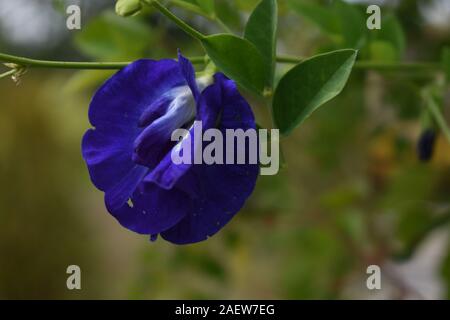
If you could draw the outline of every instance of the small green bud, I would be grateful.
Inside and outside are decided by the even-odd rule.
[[[142,6],[140,0],[118,0],[115,7],[116,13],[121,16],[125,17],[133,15],[139,13],[142,8]]]

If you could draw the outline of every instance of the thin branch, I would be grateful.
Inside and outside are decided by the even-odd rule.
[[[108,69],[112,70],[116,69],[120,69],[131,63],[131,61],[121,62],[88,62],[66,61],[53,61],[33,59],[0,53],[0,62],[13,63],[24,67],[35,68],[49,68],[72,69]],[[358,61],[355,65],[355,69],[362,69],[388,71],[427,71],[440,71],[440,65],[431,63],[400,63],[396,64],[392,63],[385,63],[362,61]],[[297,57],[281,55],[276,58],[277,62],[280,63],[296,64],[305,60],[301,57]],[[201,64],[205,63],[205,56],[195,56],[188,59],[194,64]]]
[[[97,70],[95,69],[113,70],[120,69],[132,63],[131,61],[123,62],[88,62],[66,61],[55,61],[41,60],[33,59],[0,53],[0,62],[11,63],[16,64],[23,67],[32,68],[47,68],[70,69],[86,69]],[[199,64],[204,63],[205,59],[204,57],[190,57],[191,62],[195,64]]]
[[[357,69],[366,69],[382,71],[438,71],[441,69],[441,65],[438,63],[416,62],[407,62],[391,63],[383,62],[361,61],[356,61],[354,68]],[[287,55],[278,55],[276,58],[277,62],[280,63],[297,64],[305,60],[306,58]]]
[[[169,10],[157,0],[143,0],[145,4],[152,6],[158,10],[162,14],[168,18],[189,35],[198,40],[201,40],[205,38],[205,35],[204,35],[198,31],[187,24],[187,23],[180,19]]]
[[[82,62],[60,61],[53,61],[41,60],[33,59],[0,53],[0,61],[9,63],[13,63],[19,65],[23,67],[46,68],[74,69],[118,69],[122,68],[131,62]]]

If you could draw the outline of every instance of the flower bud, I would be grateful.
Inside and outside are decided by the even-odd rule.
[[[418,141],[417,146],[417,152],[419,160],[423,162],[427,162],[431,159],[433,154],[436,137],[436,133],[435,130],[431,129],[426,129],[428,130],[423,131]]]
[[[139,11],[143,8],[142,7],[140,0],[118,0],[115,7],[116,13],[121,16],[125,17],[133,15],[140,12]]]

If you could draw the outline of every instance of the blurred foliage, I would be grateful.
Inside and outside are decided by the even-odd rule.
[[[87,56],[94,59],[101,59],[101,61],[121,61],[126,58],[135,60],[140,57],[144,49],[149,47],[151,42],[152,34],[151,30],[143,24],[140,20],[134,19],[129,19],[125,20],[109,10],[89,23],[79,35],[75,39],[75,44],[80,51]],[[146,38],[146,42],[141,40]]]
[[[175,298],[276,298],[307,299],[370,298],[373,294],[364,288],[366,267],[371,263],[411,262],[418,246],[438,228],[448,229],[450,181],[450,147],[439,134],[432,162],[420,164],[414,151],[426,113],[420,92],[424,87],[442,81],[438,76],[426,73],[380,73],[355,70],[343,92],[315,114],[282,143],[287,166],[275,177],[260,176],[256,190],[244,208],[223,231],[205,242],[185,247],[177,247],[161,241],[152,244],[120,227],[104,208],[100,193],[91,186],[80,153],[80,139],[88,124],[86,110],[93,91],[110,75],[111,71],[39,72],[33,70],[22,77],[22,83],[17,86],[3,79],[0,88],[0,190],[0,298],[125,298],[148,299]],[[279,0],[279,52],[305,56],[350,46],[360,50],[359,59],[386,62],[413,60],[440,61],[448,67],[448,51],[443,48],[450,43],[450,33],[432,29],[422,19],[418,1],[401,1],[399,8],[383,7],[383,28],[379,31],[365,30],[365,6],[336,1],[330,6],[328,1]],[[99,12],[69,39],[79,59],[106,61],[175,56],[179,47],[187,55],[204,55],[199,44],[189,39],[172,24],[152,10],[146,9],[139,15],[128,19],[114,16],[112,3],[107,10]],[[258,0],[216,0],[214,13],[233,30],[243,35],[246,20]],[[206,33],[218,32],[220,26],[206,18],[197,16],[179,7],[170,6],[179,16]],[[82,266],[83,291],[71,292],[65,288],[66,268],[70,263]],[[450,298],[450,246],[446,246],[438,278]],[[269,112],[261,102],[248,96],[260,123],[270,123]],[[448,119],[449,100],[447,84],[440,103]],[[188,0],[210,15],[213,9],[204,1]],[[278,65],[275,76],[278,80],[291,66]]]
[[[72,121],[68,116],[55,120],[55,113],[44,105],[51,105],[51,100],[41,93],[41,74],[34,77],[27,77],[27,94],[17,94],[18,87],[11,83],[2,84],[0,91],[3,101],[0,113],[0,132],[2,136],[0,151],[0,174],[1,178],[0,209],[1,228],[0,237],[0,298],[7,299],[33,298],[38,299],[59,298],[95,297],[103,281],[96,270],[95,252],[96,244],[92,242],[90,229],[80,214],[81,207],[77,200],[80,195],[81,181],[78,177],[83,169],[79,152],[78,137],[60,132],[69,129],[64,125],[64,121]],[[66,267],[76,262],[84,269],[93,271],[85,276],[86,291],[81,295],[74,294],[67,290],[61,290],[66,280]]]

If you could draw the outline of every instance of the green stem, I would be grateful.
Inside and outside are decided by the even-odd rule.
[[[48,68],[73,69],[120,69],[131,63],[131,61],[121,62],[93,62],[59,61],[38,60],[0,53],[0,61],[7,63],[14,63],[23,67]],[[439,64],[425,63],[401,63],[397,64],[389,63],[378,63],[363,61],[358,61],[355,66],[355,68],[362,69],[387,70],[396,71],[416,71],[421,70],[438,71],[440,68]],[[298,63],[304,60],[305,58],[288,56],[277,56],[277,63]],[[205,56],[188,57],[193,64],[201,64],[205,62]]]
[[[441,65],[438,63],[428,63],[424,62],[416,63],[407,62],[401,63],[386,63],[366,61],[360,61],[355,63],[355,69],[368,69],[382,71],[429,71],[433,72],[441,69]]]
[[[156,0],[143,0],[144,2],[145,3],[154,7],[169,19],[171,20],[181,28],[181,29],[194,38],[198,40],[202,40],[206,36],[196,30],[180,19],[170,11],[163,5],[158,1]]]
[[[383,62],[361,61],[356,61],[354,68],[357,69],[367,69],[383,71],[434,71],[442,69],[440,63],[428,63],[424,62],[416,63],[412,63],[408,62],[404,63],[387,63]],[[306,58],[292,56],[288,55],[280,55],[275,59],[280,63],[296,64],[302,62]]]
[[[80,62],[58,61],[53,61],[39,60],[16,56],[0,53],[0,61],[17,64],[24,67],[47,68],[75,69],[118,69],[122,68],[131,62]]]
[[[431,114],[440,128],[442,132],[446,138],[449,143],[450,143],[450,130],[441,112],[439,107],[430,93],[426,93],[425,96],[427,106],[430,111]]]
[[[74,69],[108,69],[113,70],[120,69],[130,64],[132,61],[122,62],[93,62],[59,61],[54,61],[40,60],[21,57],[0,53],[0,61],[8,63],[13,63],[19,65],[23,67],[44,68]],[[205,57],[194,57],[190,59],[194,64],[199,64],[205,61]]]

